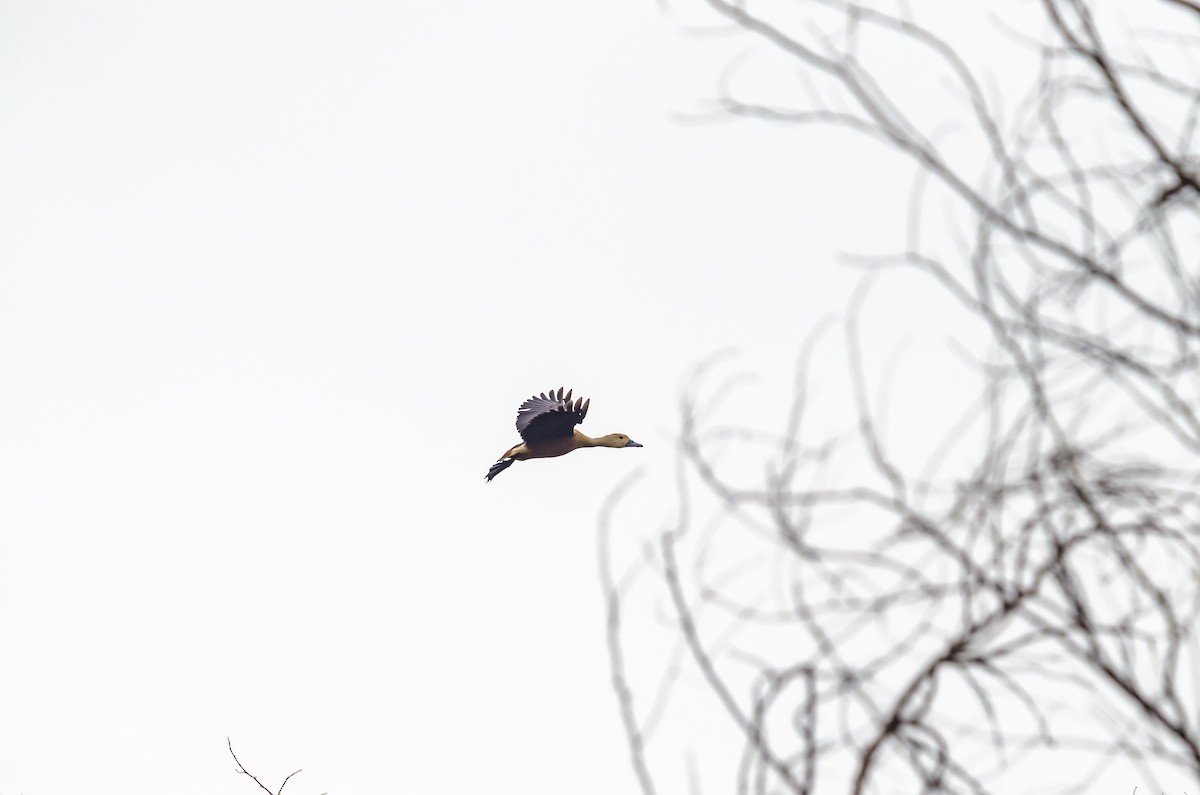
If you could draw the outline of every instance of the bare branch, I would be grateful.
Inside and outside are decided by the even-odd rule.
[[[845,382],[841,405],[813,406],[816,334],[805,344],[792,402],[775,431],[745,427],[721,407],[747,380],[710,361],[687,385],[680,405],[678,527],[653,536],[658,553],[624,570],[659,575],[675,649],[653,677],[660,684],[650,723],[666,733],[675,703],[664,695],[675,680],[697,672],[716,713],[741,739],[724,757],[689,757],[685,770],[695,790],[702,766],[724,764],[742,792],[892,789],[952,793],[1012,791],[1010,776],[1064,750],[1096,762],[1077,771],[1084,785],[1117,759],[1148,772],[1163,767],[1200,777],[1200,379],[1200,272],[1189,253],[1198,234],[1200,92],[1192,52],[1198,36],[1171,28],[1200,12],[1194,0],[1161,0],[1138,28],[1126,28],[1104,4],[1080,0],[1042,0],[1009,36],[1032,79],[1008,109],[964,41],[922,24],[907,6],[893,14],[849,0],[805,0],[795,5],[704,0],[701,4],[745,32],[753,54],[769,53],[800,79],[801,102],[742,98],[725,79],[714,108],[725,117],[792,126],[799,137],[815,127],[840,128],[916,167],[904,233],[894,252],[844,256],[866,275],[847,311],[837,370],[819,370],[822,382]],[[868,365],[874,305],[888,280],[907,271],[927,280],[929,312],[959,313],[953,358],[961,376],[921,383],[927,391],[963,396],[917,457],[892,441],[886,379]],[[620,649],[620,621],[653,593],[643,578],[636,592],[612,577],[607,525],[613,502],[601,522],[613,678],[636,765],[644,763],[645,738],[633,713],[633,683],[640,671]],[[953,151],[899,81],[871,57],[880,41],[933,70],[922,78],[952,88],[946,111],[968,155]]]

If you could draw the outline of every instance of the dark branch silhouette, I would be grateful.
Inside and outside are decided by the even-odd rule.
[[[611,536],[623,491],[606,507],[601,551],[613,679],[641,788],[654,793],[659,776],[683,776],[693,791],[710,781],[734,781],[738,792],[1007,792],[1055,759],[1046,787],[1079,792],[1117,761],[1140,768],[1148,786],[1165,773],[1200,782],[1200,416],[1200,270],[1197,266],[1200,87],[1192,54],[1200,40],[1200,6],[1188,0],[1137,2],[1138,26],[1125,25],[1110,4],[1059,0],[1020,5],[1021,19],[993,22],[1013,61],[987,65],[933,20],[920,22],[902,2],[895,13],[843,0],[779,3],[702,1],[742,34],[752,50],[728,69],[713,113],[796,127],[840,127],[916,167],[905,238],[893,252],[848,254],[845,262],[864,271],[862,286],[845,313],[841,372],[814,368],[814,350],[837,343],[822,329],[803,347],[792,405],[775,433],[720,421],[722,400],[740,385],[714,362],[699,369],[680,404],[678,522],[623,564],[659,583],[636,592],[613,579]],[[964,318],[951,332],[971,374],[923,384],[932,394],[961,394],[960,413],[928,431],[928,450],[893,450],[883,429],[888,397],[870,394],[881,375],[865,366],[869,306],[898,274],[917,274],[931,285],[928,311]],[[621,617],[652,610],[677,644],[663,660],[635,664],[621,641]],[[794,99],[746,99],[740,69],[756,58],[798,77]],[[844,380],[854,418],[813,418],[811,383]],[[987,87],[993,73],[1010,70],[1031,80],[1009,108]],[[704,739],[693,714],[705,708],[704,732],[723,725],[739,745],[687,753]],[[911,88],[917,81],[951,97],[936,120]],[[898,53],[910,67],[889,69],[879,52]]]
[[[257,784],[259,788],[272,795],[282,795],[284,789],[287,783],[296,775],[302,771],[298,769],[287,775],[283,780],[277,790],[272,790],[264,784],[244,766],[237,756],[232,747],[231,739],[227,737],[227,746],[229,751],[237,766],[237,772],[242,775],[247,776]],[[326,792],[321,795],[327,795]]]

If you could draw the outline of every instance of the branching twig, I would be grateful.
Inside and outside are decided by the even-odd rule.
[[[299,768],[285,777],[277,790],[273,791],[271,790],[246,768],[237,756],[232,747],[231,739],[227,736],[227,746],[229,751],[237,766],[237,772],[250,778],[263,790],[271,795],[282,795],[284,788],[290,779],[301,771]],[[326,792],[321,795],[327,795]]]
[[[894,15],[852,0],[802,0],[793,19],[782,6],[747,0],[701,0],[801,74],[809,106],[741,99],[726,80],[716,107],[733,116],[804,129],[822,126],[850,130],[917,166],[903,249],[853,259],[876,287],[852,306],[843,351],[851,416],[813,421],[808,350],[794,400],[776,435],[719,420],[720,404],[740,382],[732,378],[709,390],[698,375],[681,403],[679,525],[658,539],[658,571],[677,641],[741,744],[727,755],[741,790],[814,792],[819,785],[863,794],[880,786],[928,792],[984,793],[1006,772],[1065,748],[1097,759],[1085,782],[1118,757],[1135,766],[1165,765],[1200,779],[1200,642],[1200,411],[1200,270],[1188,256],[1200,227],[1196,126],[1200,123],[1199,76],[1188,73],[1190,38],[1154,34],[1154,17],[1127,31],[1090,0],[1040,0],[1041,28],[1023,19],[1017,53],[1031,59],[1033,82],[1005,115],[962,44],[919,23],[918,8]],[[974,369],[968,390],[949,378],[922,385],[931,392],[964,394],[962,410],[931,434],[928,462],[914,469],[907,451],[884,443],[864,344],[872,303],[898,268],[930,277],[929,313],[951,308],[969,317],[960,346]],[[871,62],[871,42],[885,41],[933,70],[963,104],[945,108],[974,155],[955,156],[895,78]],[[633,668],[620,652],[619,623],[635,598],[604,569],[614,679],[636,766],[644,764],[645,739],[633,714]],[[1162,30],[1200,13],[1194,0],[1162,0]],[[687,530],[707,499],[713,518],[701,532]],[[857,428],[857,434],[810,438],[818,428]],[[673,658],[660,682],[683,676]]]

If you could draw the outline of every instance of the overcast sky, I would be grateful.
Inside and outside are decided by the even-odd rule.
[[[740,367],[784,383],[806,330],[844,305],[856,275],[835,264],[837,251],[869,249],[904,223],[893,211],[912,176],[829,134],[806,135],[755,124],[680,124],[678,116],[701,108],[739,44],[723,38],[690,38],[650,0],[566,2],[73,2],[0,2],[0,716],[0,794],[249,792],[225,752],[225,737],[269,786],[300,766],[288,792],[629,792],[635,787],[608,677],[594,535],[597,509],[614,484],[634,470],[670,475],[679,388],[690,366],[721,349],[738,348]],[[593,399],[585,433],[625,432],[646,447],[519,464],[485,485],[487,466],[515,441],[514,411],[527,395],[562,385]],[[629,508],[650,532],[670,520],[670,503],[642,495]]]

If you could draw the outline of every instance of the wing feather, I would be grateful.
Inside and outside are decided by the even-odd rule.
[[[519,408],[515,426],[525,443],[534,443],[566,438],[572,435],[574,426],[582,422],[586,415],[590,402],[579,397],[573,404],[571,401],[573,390],[567,391],[565,397],[563,388],[530,397]]]

